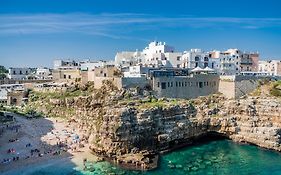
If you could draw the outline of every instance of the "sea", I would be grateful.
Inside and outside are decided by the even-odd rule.
[[[87,163],[87,170],[82,169],[69,162],[61,163],[39,168],[34,167],[33,170],[24,171],[22,174],[33,175],[108,175],[185,175],[189,174],[194,175],[200,174],[205,175],[277,175],[281,174],[281,154],[275,151],[263,149],[253,145],[235,143],[229,140],[224,139],[222,140],[215,140],[197,144],[173,151],[160,156],[159,163],[159,167],[156,169],[148,171],[138,171],[126,170],[111,164],[109,162]]]

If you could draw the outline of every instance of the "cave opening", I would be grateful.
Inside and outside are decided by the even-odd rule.
[[[209,131],[211,132],[208,132],[199,136],[190,138],[186,140],[187,139],[176,140],[172,140],[174,141],[169,142],[169,148],[170,149],[161,151],[163,153],[172,151],[177,149],[181,149],[186,147],[189,146],[194,146],[199,145],[206,144],[210,142],[215,141],[229,139],[227,135],[219,133],[214,131]]]

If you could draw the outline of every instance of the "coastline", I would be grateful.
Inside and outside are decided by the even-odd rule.
[[[55,118],[49,118],[27,119],[23,116],[13,114],[16,120],[8,125],[1,125],[4,131],[0,137],[0,174],[29,174],[33,171],[35,171],[34,166],[36,170],[59,163],[64,163],[74,167],[83,168],[83,159],[94,162],[98,160],[96,156],[92,154],[88,147],[88,143],[83,141],[83,132],[81,132],[69,123],[61,119]],[[38,152],[32,153],[32,150],[38,150]],[[14,157],[18,157],[18,159],[14,161]],[[9,152],[9,150],[13,150],[13,152]],[[10,160],[7,162],[4,160]]]

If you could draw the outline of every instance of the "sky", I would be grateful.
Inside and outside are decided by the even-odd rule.
[[[53,59],[70,59],[113,60],[116,52],[141,50],[154,40],[166,42],[167,44],[175,47],[177,51],[184,51],[193,48],[200,48],[206,51],[213,50],[224,50],[230,48],[238,48],[244,51],[259,52],[261,59],[281,59],[281,0],[174,0],[170,1],[166,0],[0,0],[0,64],[9,67],[34,67],[43,66],[52,67]]]

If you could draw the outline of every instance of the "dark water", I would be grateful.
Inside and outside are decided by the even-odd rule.
[[[144,172],[134,171],[127,171],[111,165],[107,162],[102,162],[94,164],[93,166],[95,170],[94,172],[74,170],[75,167],[61,165],[57,165],[53,167],[49,167],[33,173],[31,174],[93,174],[97,175],[120,174],[132,175],[136,174],[151,175],[174,175],[197,174],[203,174],[201,175],[209,174],[230,175],[234,174],[241,175],[245,174],[254,175],[281,174],[281,154],[273,151],[266,150],[250,145],[240,145],[228,140],[219,140],[215,141],[211,141],[203,144],[191,146],[161,156],[158,169],[151,171]]]

